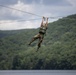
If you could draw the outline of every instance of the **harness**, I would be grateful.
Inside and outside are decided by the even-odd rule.
[[[44,34],[46,33],[47,27],[45,26],[41,26],[43,27],[40,27],[39,33]]]

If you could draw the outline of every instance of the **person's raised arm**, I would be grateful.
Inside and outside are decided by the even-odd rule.
[[[41,26],[42,28],[43,24],[45,17],[42,18]]]
[[[48,18],[46,18],[46,28],[48,25]]]

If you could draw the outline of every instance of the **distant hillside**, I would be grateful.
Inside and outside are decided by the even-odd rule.
[[[6,69],[25,69],[27,70],[32,69],[30,70],[36,69],[40,70],[43,69],[54,70],[52,69],[57,70],[75,70],[76,68],[76,13],[75,15],[71,15],[67,17],[62,18],[57,21],[48,24],[48,29],[45,37],[41,47],[38,52],[36,52],[38,40],[34,42],[31,46],[28,46],[28,43],[35,34],[37,34],[39,29],[27,29],[23,30],[7,31],[0,31],[0,68],[1,70]]]
[[[5,38],[3,37],[10,36],[16,34],[18,34],[22,32],[25,32],[26,31],[27,33],[28,29],[24,30],[24,29],[20,30],[0,30],[0,38]]]

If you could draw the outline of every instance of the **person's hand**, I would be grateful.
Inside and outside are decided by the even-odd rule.
[[[47,18],[43,16],[43,20],[45,21],[46,19]]]
[[[45,19],[45,17],[43,15],[43,19]]]

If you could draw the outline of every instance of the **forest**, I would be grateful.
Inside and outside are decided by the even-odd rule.
[[[37,51],[35,50],[37,50],[37,46],[38,40],[31,44],[33,45],[29,46],[28,44],[29,42],[34,35],[38,33],[39,29],[40,28],[34,29],[28,29],[18,30],[14,30],[4,31],[0,30],[0,70],[76,70],[76,14],[72,15],[70,15],[66,17],[63,17],[63,18],[48,24],[48,29],[43,41],[42,44],[41,48]]]

